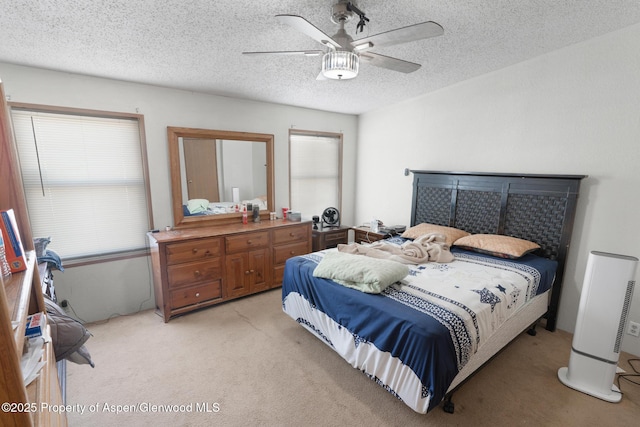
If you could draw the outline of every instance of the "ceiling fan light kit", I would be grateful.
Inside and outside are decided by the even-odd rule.
[[[322,65],[322,73],[326,78],[333,79],[342,80],[355,78],[357,76],[359,69],[359,59],[358,55],[352,52],[344,51],[330,51],[323,56]]]

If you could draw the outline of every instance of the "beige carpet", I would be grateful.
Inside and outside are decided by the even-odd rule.
[[[640,386],[625,382],[621,384],[624,395],[621,404],[608,403],[568,388],[557,381],[557,369],[568,364],[571,336],[561,331],[551,333],[540,328],[536,337],[522,335],[454,395],[455,414],[447,414],[439,407],[425,415],[417,414],[343,360],[327,346],[282,312],[280,288],[177,318],[165,324],[152,310],[88,326],[94,335],[87,344],[97,368],[68,363],[67,401],[69,405],[85,406],[85,413],[71,412],[68,416],[69,426],[361,426],[443,426],[447,425],[616,426],[636,425],[640,416]],[[627,362],[629,355],[622,354],[621,366],[630,372]],[[165,412],[162,405],[170,405],[179,412]],[[139,413],[123,412],[137,406]]]

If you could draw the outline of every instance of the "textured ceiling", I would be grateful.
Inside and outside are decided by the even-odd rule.
[[[0,62],[4,62],[221,95],[352,114],[357,114],[407,99],[489,72],[640,22],[640,2],[636,0],[401,0],[360,0],[356,2],[370,20],[363,33],[355,36],[355,20],[348,24],[347,31],[356,39],[424,21],[435,21],[444,27],[444,36],[380,49],[374,52],[422,64],[422,69],[410,74],[404,74],[363,64],[357,79],[344,81],[317,81],[321,57],[245,56],[242,51],[323,49],[318,42],[275,20],[275,14],[300,14],[330,36],[338,29],[330,20],[331,0],[101,0],[0,0]]]

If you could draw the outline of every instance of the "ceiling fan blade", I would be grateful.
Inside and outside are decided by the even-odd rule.
[[[282,22],[294,28],[324,45],[329,47],[338,48],[342,48],[342,46],[335,41],[329,36],[302,17],[297,15],[290,15],[282,14],[275,17]]]
[[[373,53],[374,52],[364,52],[360,54],[360,59],[369,64],[383,68],[404,73],[410,73],[418,70],[422,66],[419,64],[410,62],[391,57]]]
[[[388,31],[354,41],[351,43],[357,50],[364,51],[376,47],[381,47],[390,46],[413,41],[439,36],[445,33],[441,25],[431,21],[421,23]]]
[[[242,52],[242,54],[247,55],[296,55],[315,56],[319,56],[325,53],[324,51],[320,50],[308,50],[304,51],[268,51],[246,52]]]

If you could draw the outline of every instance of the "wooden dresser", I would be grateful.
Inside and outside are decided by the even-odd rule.
[[[222,302],[281,286],[285,263],[288,258],[311,252],[311,223],[276,220],[257,223],[225,225],[148,233],[153,269],[154,286],[157,311],[166,323],[173,317]]]

